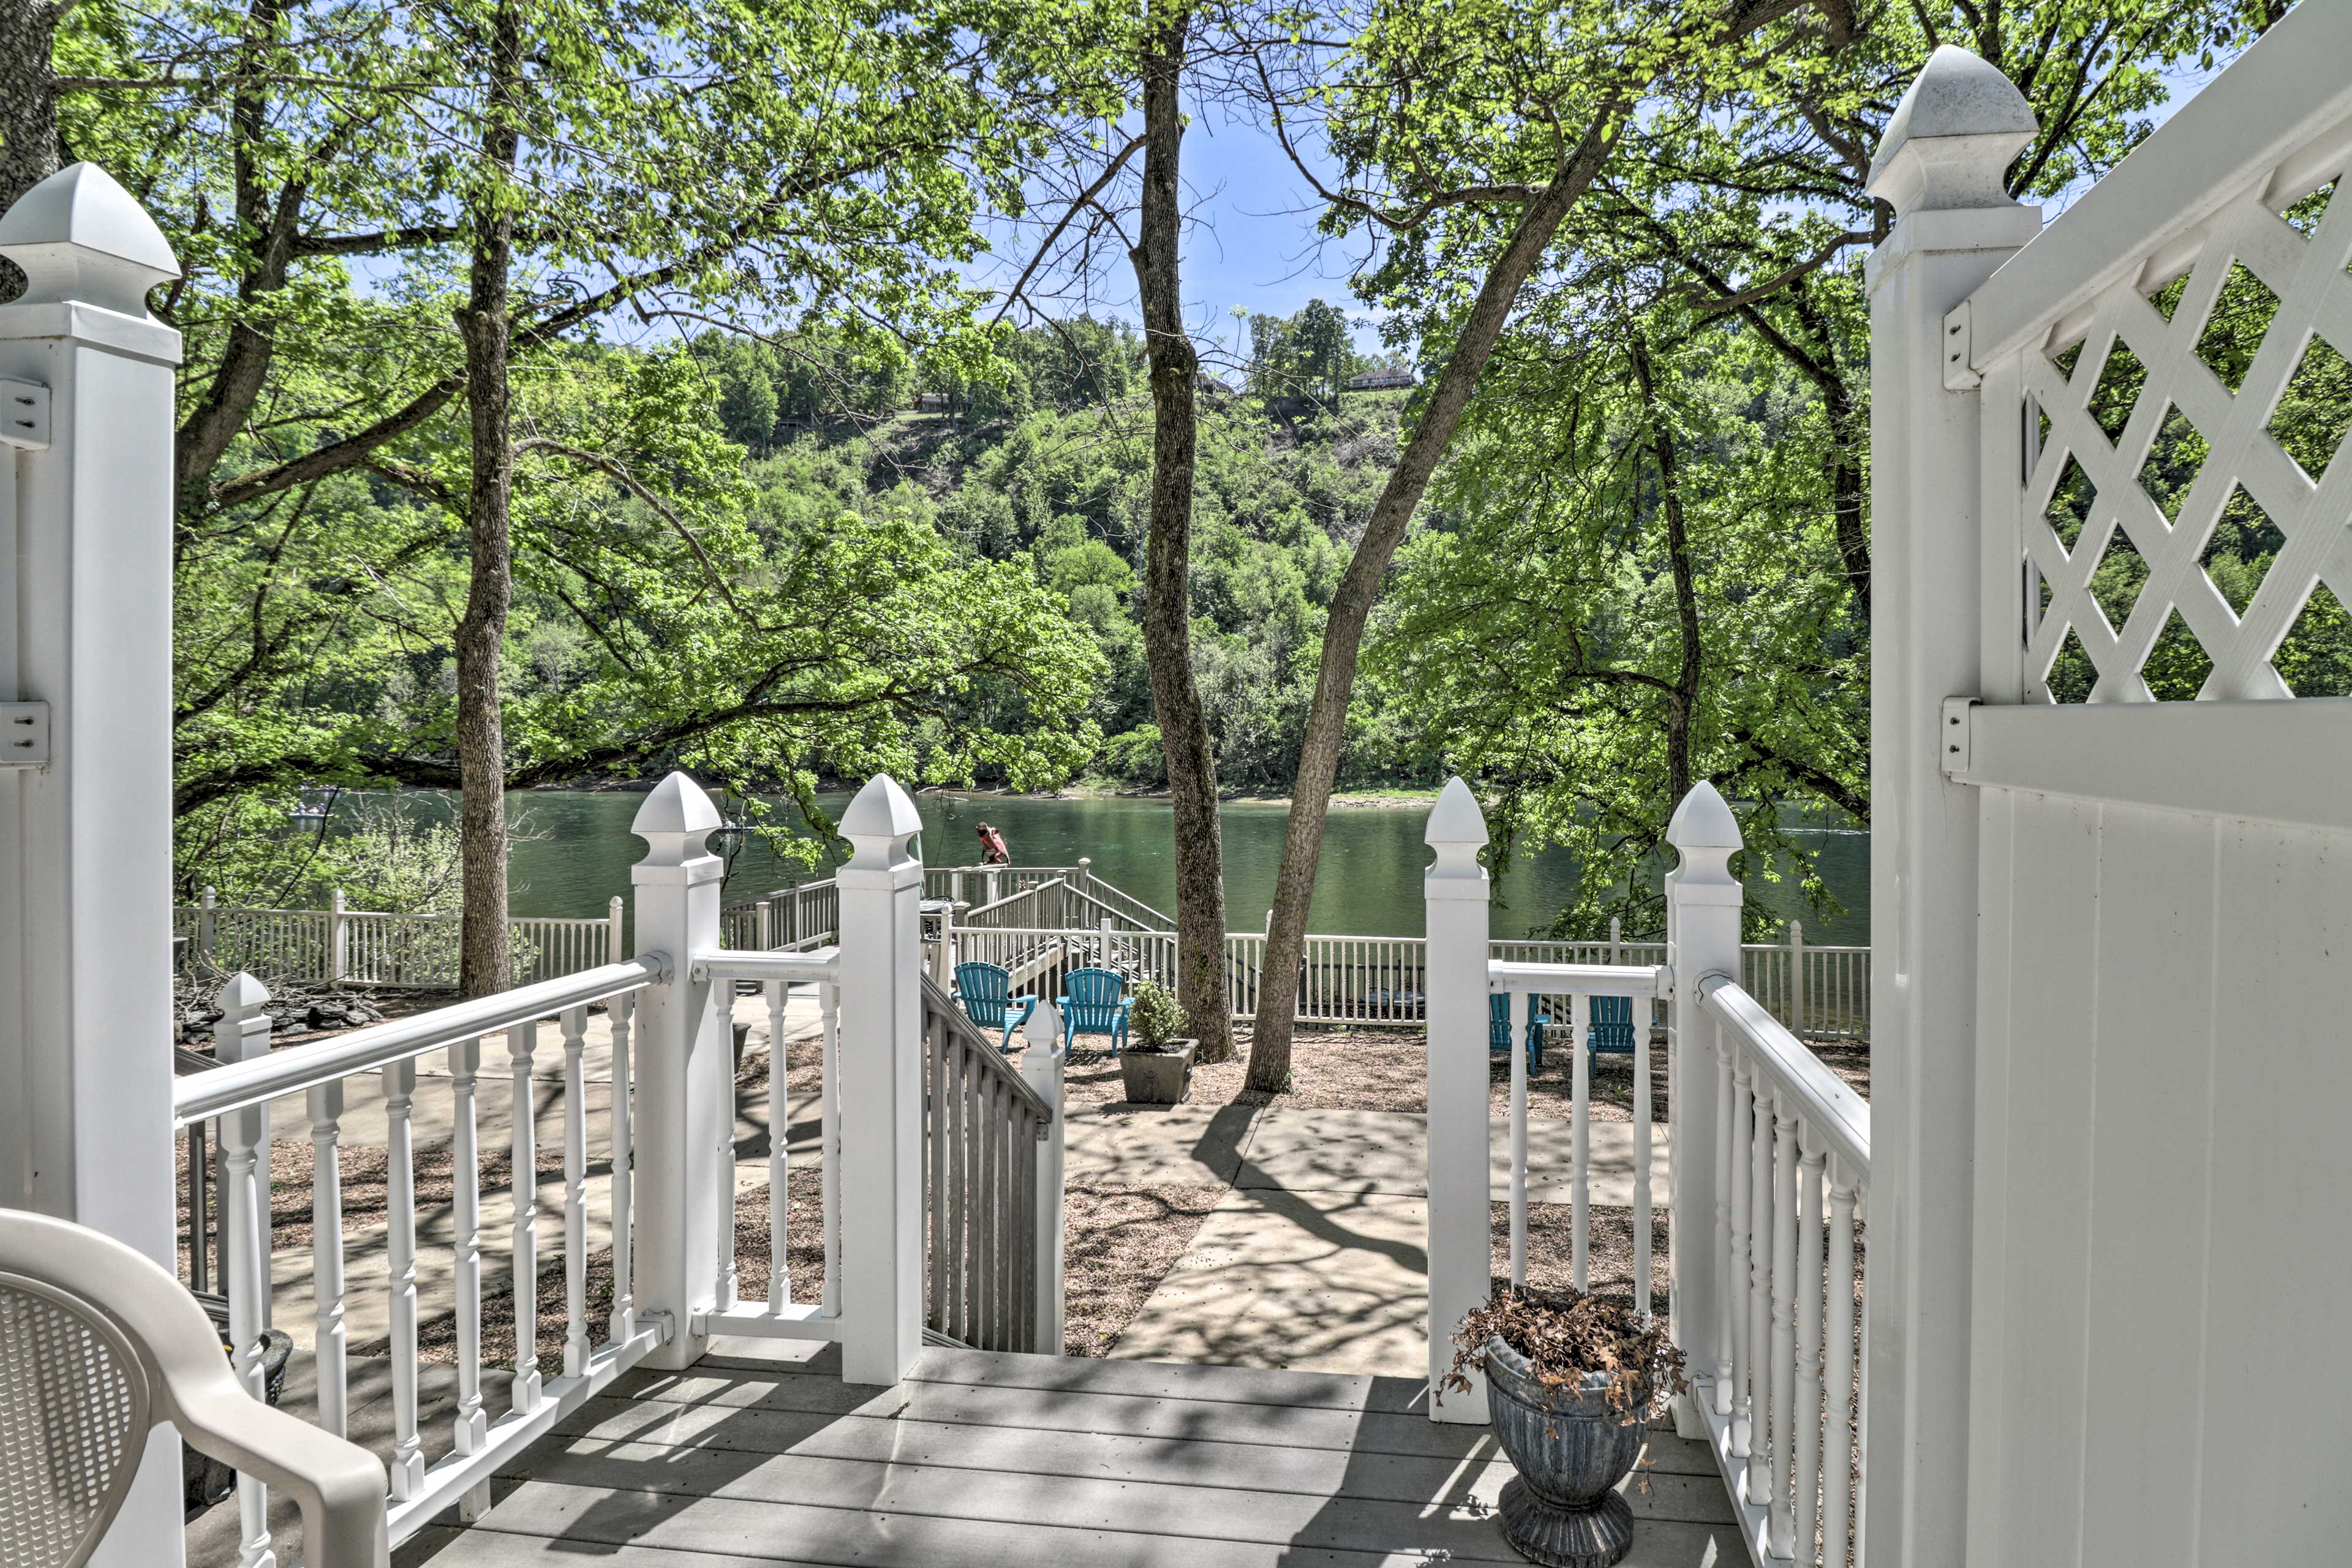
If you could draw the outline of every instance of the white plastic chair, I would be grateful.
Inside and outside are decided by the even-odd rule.
[[[0,1561],[15,1568],[80,1568],[124,1502],[152,1426],[169,1421],[193,1447],[290,1495],[300,1507],[309,1568],[386,1568],[385,1469],[369,1452],[261,1403],[236,1380],[206,1313],[166,1270],[119,1241],[82,1226],[20,1211],[0,1210]]]

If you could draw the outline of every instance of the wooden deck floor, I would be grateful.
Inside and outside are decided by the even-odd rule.
[[[746,1568],[761,1565],[1132,1564],[1134,1568],[1517,1561],[1491,1514],[1507,1469],[1485,1429],[1429,1422],[1416,1384],[1390,1378],[929,1350],[910,1378],[889,1389],[841,1383],[829,1348],[801,1363],[809,1347],[721,1341],[719,1352],[684,1373],[639,1372],[522,1455],[494,1487],[494,1506],[470,1528],[446,1520],[402,1547],[394,1563],[462,1568],[600,1561],[615,1568]],[[1721,1484],[1705,1450],[1660,1428],[1626,1496],[1642,1523],[1631,1563],[1637,1568],[1696,1568],[1747,1561]]]

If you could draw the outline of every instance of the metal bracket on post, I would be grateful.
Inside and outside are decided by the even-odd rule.
[[[1943,318],[1941,344],[1942,383],[1947,391],[1972,390],[1981,385],[1981,377],[1971,365],[1971,318],[1969,302],[1964,300]]]
[[[50,389],[39,384],[0,377],[0,444],[28,450],[47,450],[50,445]]]
[[[1971,758],[1971,731],[1970,710],[1980,704],[1980,699],[1970,697],[1951,697],[1943,700],[1939,716],[1938,750],[1941,770],[1945,776],[1958,780],[1969,771]]]
[[[51,760],[51,731],[49,705],[44,701],[0,703],[0,768],[44,768]]]

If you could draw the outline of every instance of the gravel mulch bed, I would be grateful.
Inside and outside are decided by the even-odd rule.
[[[1290,1090],[1275,1096],[1244,1088],[1250,1036],[1242,1033],[1234,1060],[1194,1067],[1191,1104],[1280,1105],[1287,1108],[1426,1112],[1427,1064],[1425,1036],[1416,1031],[1365,1029],[1295,1035]],[[1118,1061],[1105,1050],[1075,1051],[1066,1072],[1066,1096],[1078,1105],[1125,1103]],[[1571,1115],[1573,1058],[1564,1047],[1548,1051],[1543,1068],[1528,1074],[1529,1114],[1564,1120]],[[1596,1121],[1631,1121],[1633,1077],[1631,1058],[1604,1056],[1590,1081],[1591,1113]],[[1662,1125],[1667,1114],[1666,1052],[1660,1042],[1651,1053],[1653,1115]],[[1508,1111],[1510,1059],[1498,1052],[1489,1057],[1490,1100],[1497,1115]]]
[[[1104,1356],[1199,1231],[1210,1212],[1229,1189],[1212,1185],[1112,1189],[1072,1184],[1066,1192],[1066,1352],[1075,1356]]]

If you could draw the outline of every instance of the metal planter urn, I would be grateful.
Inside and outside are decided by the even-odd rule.
[[[1500,1491],[1500,1521],[1507,1542],[1523,1556],[1548,1568],[1606,1568],[1622,1561],[1632,1548],[1633,1522],[1631,1508],[1615,1489],[1638,1459],[1646,1436],[1646,1423],[1638,1418],[1628,1421],[1607,1405],[1605,1373],[1589,1373],[1581,1389],[1548,1386],[1533,1377],[1529,1362],[1497,1336],[1488,1340],[1484,1358],[1490,1420],[1497,1441],[1517,1473]]]
[[[1171,1041],[1164,1049],[1132,1047],[1121,1052],[1118,1058],[1125,1099],[1130,1103],[1169,1105],[1180,1104],[1189,1095],[1190,1080],[1198,1041],[1191,1038]]]

